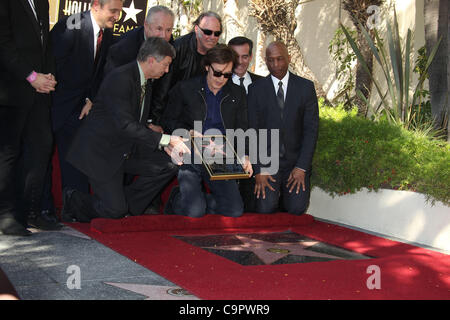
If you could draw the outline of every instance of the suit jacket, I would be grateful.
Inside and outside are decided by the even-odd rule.
[[[35,90],[26,79],[30,75],[33,70],[42,73],[54,73],[51,52],[48,42],[49,34],[49,5],[47,0],[35,0],[35,6],[41,27],[37,21],[28,0],[2,0],[0,3],[0,105],[9,106],[21,106],[32,105],[37,94]],[[48,104],[50,104],[50,95],[41,95],[48,99]],[[41,40],[41,29],[42,31],[42,43]]]
[[[115,68],[131,62],[136,60],[139,50],[141,46],[144,41],[144,28],[145,27],[141,26],[130,31],[121,36],[117,42],[109,48],[104,69],[104,76],[106,76],[109,72]]]
[[[144,35],[144,27],[142,26],[130,31],[121,36],[117,42],[109,48],[103,74],[105,76],[113,69],[136,60],[140,48],[145,40]],[[157,92],[157,90],[147,90],[145,103],[148,103],[150,107],[150,114],[149,116],[154,124],[159,124],[163,112],[161,103],[153,103],[154,98],[148,94],[153,91]],[[152,86],[156,88],[166,75],[165,73],[162,78],[154,80]],[[173,39],[168,42],[173,44]]]
[[[173,44],[176,51],[176,56],[169,68],[169,72],[157,81],[154,88],[154,95],[152,99],[152,103],[156,109],[165,112],[169,97],[169,91],[180,81],[187,80],[194,77],[202,75],[206,73],[205,69],[201,63],[203,56],[197,52],[197,41],[195,32],[192,32],[176,39]]]
[[[53,95],[53,106],[52,111],[53,129],[56,131],[63,126],[65,121],[71,116],[78,117],[85,102],[85,98],[89,98],[93,101],[102,79],[103,68],[105,63],[107,51],[113,40],[112,29],[106,29],[104,31],[98,61],[94,64],[94,37],[90,11],[86,11],[81,13],[59,20],[51,31],[51,37],[56,64],[56,79],[58,82],[56,89]]]
[[[284,157],[280,159],[280,165],[290,169],[297,167],[310,171],[313,156],[318,135],[319,116],[317,98],[313,82],[290,73],[283,114],[283,117],[277,102],[275,89],[270,75],[260,80],[253,83],[249,86],[248,99],[248,109],[249,127],[257,129],[268,129],[268,136],[271,129],[280,129],[280,147],[283,143],[285,148],[285,153]],[[254,167],[255,174],[260,173],[261,167],[259,161]],[[276,151],[271,149],[270,137],[267,138],[269,153]]]
[[[124,162],[133,152],[138,144],[144,144],[152,149],[156,150],[163,135],[147,128],[146,121],[149,112],[148,107],[145,107],[140,121],[141,108],[140,103],[141,90],[139,69],[136,60],[121,67],[115,69],[107,75],[102,84],[92,109],[83,121],[72,142],[66,158],[73,165],[89,177],[98,181],[106,181],[114,175]]]
[[[264,78],[264,77],[250,72],[248,71],[249,74],[251,79],[252,83],[260,79]]]

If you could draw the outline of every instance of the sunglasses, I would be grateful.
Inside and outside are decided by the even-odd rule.
[[[222,31],[214,31],[207,29],[202,29],[202,28],[198,26],[198,27],[205,35],[209,36],[213,34],[213,32],[215,37],[219,37],[221,35]]]
[[[219,77],[223,76],[224,78],[229,79],[232,77],[232,72],[227,73],[223,73],[220,71],[215,71],[211,64],[210,67],[213,72],[213,74],[215,77]]]

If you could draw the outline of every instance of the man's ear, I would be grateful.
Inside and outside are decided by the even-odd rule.
[[[209,66],[205,66],[205,69],[208,74],[209,70],[210,66],[208,65]]]
[[[96,0],[92,3],[91,7],[93,10],[94,8],[96,12],[97,11],[99,7],[100,8],[101,7],[99,1],[100,0]]]
[[[150,56],[146,59],[148,60],[146,61],[149,66],[151,66],[155,63],[156,59],[152,56]]]

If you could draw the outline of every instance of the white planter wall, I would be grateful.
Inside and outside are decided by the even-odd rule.
[[[381,190],[377,192],[364,190],[354,194],[332,197],[319,188],[314,188],[311,193],[311,201],[308,213],[318,218],[354,227],[407,241],[425,245],[450,252],[450,208],[437,201],[434,206],[426,202],[425,196],[416,192],[388,190]]]

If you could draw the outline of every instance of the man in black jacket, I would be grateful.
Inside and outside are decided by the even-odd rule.
[[[157,148],[163,148],[170,155],[173,148],[183,152],[189,152],[180,137],[165,135],[149,129],[146,123],[149,111],[148,105],[145,101],[146,80],[159,78],[166,73],[175,54],[173,47],[161,38],[149,38],[143,44],[135,61],[113,70],[104,80],[94,102],[94,106],[83,122],[75,137],[66,159],[74,166],[88,176],[94,196],[71,189],[64,191],[62,218],[66,221],[88,222],[94,218],[121,218],[128,214],[140,215],[156,195],[175,175],[177,170],[176,166],[160,165],[171,161],[169,157]],[[145,160],[133,157],[138,144],[150,149],[151,158]],[[138,176],[132,183],[124,187],[123,182],[125,173]]]
[[[217,45],[206,53],[204,62],[206,75],[179,82],[170,92],[168,105],[163,118],[164,123],[170,132],[179,129],[185,129],[195,135],[202,135],[213,130],[225,135],[227,129],[247,129],[247,111],[245,91],[231,82],[232,69],[236,59],[234,51],[225,45]],[[243,205],[236,180],[222,180],[214,181],[210,180],[209,175],[204,166],[192,161],[181,166],[178,175],[179,188],[175,187],[172,191],[165,209],[166,214],[178,214],[193,217],[200,217],[208,213],[212,213],[235,217],[242,215],[243,211]],[[246,157],[244,169],[252,176],[252,166]],[[206,182],[211,192],[209,196],[202,191],[202,181]],[[197,122],[201,123],[202,132],[192,132],[197,129]]]
[[[49,6],[47,0],[1,0],[0,5],[0,232],[11,235],[29,235],[27,224],[40,228],[53,229],[58,228],[57,224],[47,221],[40,216],[40,199],[43,187],[45,174],[50,159],[52,144],[50,117],[50,92],[54,90],[56,83],[52,69],[52,59],[49,44]],[[18,167],[19,154],[24,164]],[[18,186],[18,198],[14,195]]]
[[[201,14],[194,22],[194,28],[192,32],[175,40],[174,45],[176,52],[176,57],[170,69],[169,73],[162,78],[155,87],[153,100],[154,108],[164,111],[167,104],[169,90],[174,87],[177,82],[204,74],[205,70],[202,64],[202,60],[207,51],[216,45],[222,32],[222,26],[221,17],[215,12],[209,11]]]

